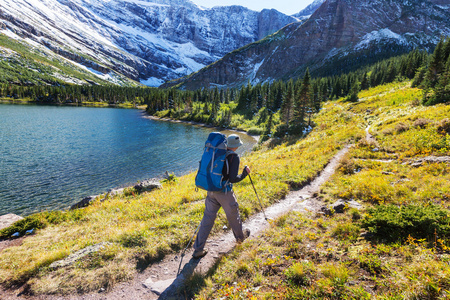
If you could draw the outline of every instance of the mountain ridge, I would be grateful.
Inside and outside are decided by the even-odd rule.
[[[339,71],[350,70],[353,65],[373,62],[381,58],[407,52],[415,48],[431,50],[443,35],[450,35],[450,17],[449,10],[441,6],[442,0],[424,1],[413,1],[391,0],[385,9],[380,11],[380,1],[327,0],[303,23],[289,24],[275,34],[231,53],[225,56],[214,64],[184,78],[167,83],[161,87],[175,86],[190,89],[215,86],[222,87],[239,87],[249,81],[254,84],[303,76],[305,70],[309,67],[313,74],[335,74]]]
[[[167,80],[178,78],[198,70],[215,61],[227,53],[262,38],[266,35],[274,32],[291,22],[298,22],[297,18],[285,15],[275,10],[266,10],[256,12],[240,6],[220,7],[205,9],[188,0],[159,0],[149,1],[127,0],[98,1],[82,0],[4,0],[5,4],[0,6],[0,27],[5,34],[6,29],[25,40],[50,49],[57,55],[84,65],[104,74],[116,72],[141,83],[156,86]]]

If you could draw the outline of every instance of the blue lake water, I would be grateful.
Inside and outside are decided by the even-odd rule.
[[[109,189],[131,185],[141,180],[162,176],[165,171],[179,175],[185,174],[196,169],[203,150],[204,143],[208,135],[213,129],[183,124],[151,120],[145,117],[145,113],[139,110],[131,109],[0,104],[0,214],[13,213],[24,216],[32,213],[46,210],[65,209],[87,196],[103,193]],[[254,140],[244,134],[240,135],[245,144],[239,152],[248,151],[254,144]]]

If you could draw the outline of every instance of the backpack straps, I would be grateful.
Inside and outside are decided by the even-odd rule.
[[[236,155],[238,154],[231,150],[227,150],[225,159],[225,163],[227,167],[227,174],[229,178],[230,169],[230,165],[233,159],[234,155]],[[224,185],[224,190],[225,194],[229,191],[227,190],[231,190],[232,185],[229,181],[229,179],[227,179]],[[228,156],[230,156],[231,155],[230,163],[228,160]]]
[[[227,175],[229,175],[230,169],[230,165],[233,159],[234,155],[233,154],[237,155],[234,151],[230,150],[227,150],[226,155],[226,159],[227,171]],[[229,155],[233,155],[231,157],[231,161],[229,162],[228,163],[228,159],[227,159]]]

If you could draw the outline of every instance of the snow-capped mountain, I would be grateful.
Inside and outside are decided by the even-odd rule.
[[[0,33],[28,43],[44,51],[50,50],[65,59],[75,63],[103,76],[116,73],[152,86],[157,86],[165,81],[181,77],[196,71],[222,57],[227,53],[275,32],[289,23],[298,22],[297,18],[285,15],[275,10],[264,10],[259,13],[240,6],[218,7],[207,9],[200,7],[188,0],[3,0],[0,4]]]
[[[314,0],[314,1],[301,11],[299,13],[292,15],[295,17],[301,20],[304,20],[309,18],[325,1],[326,0]]]
[[[190,89],[213,86],[226,87],[238,87],[250,81],[254,84],[282,79],[302,77],[307,66],[313,74],[320,75],[335,74],[391,56],[418,48],[432,50],[442,36],[450,36],[450,3],[445,0],[326,0],[312,15],[306,22],[290,24],[274,34],[227,55],[215,63],[185,78],[169,83],[163,86],[177,86]]]

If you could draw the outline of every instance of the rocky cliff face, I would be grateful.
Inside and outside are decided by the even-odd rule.
[[[427,1],[411,0],[407,1],[401,0],[378,1],[364,0],[326,0],[305,23],[295,23],[287,26],[272,36],[227,55],[215,64],[181,80],[176,81],[171,84],[187,88],[195,88],[214,85],[221,86],[240,86],[249,80],[253,83],[264,82],[302,76],[307,66],[312,72],[323,75],[335,73],[352,68],[352,66],[371,62],[384,57],[408,51],[416,47],[431,49],[442,36],[450,35],[450,13],[442,4],[440,0]]]
[[[274,10],[252,11],[241,6],[219,7],[204,9],[187,0],[7,0],[3,0],[0,6],[0,32],[29,43],[44,46],[61,56],[99,72],[117,72],[135,80],[155,86],[165,81],[189,74],[217,60],[227,53],[264,37],[297,20]]]

